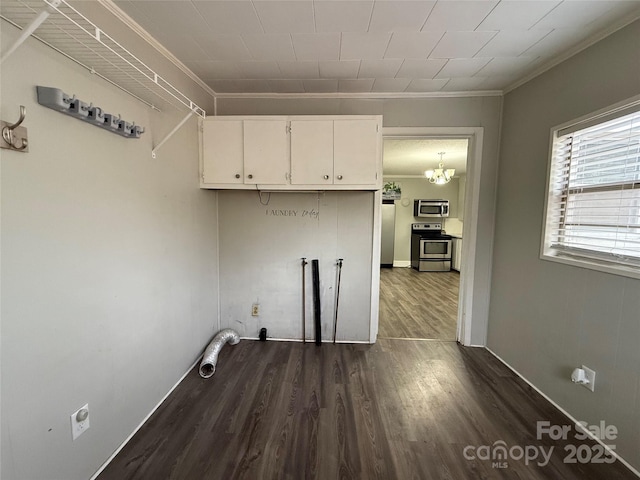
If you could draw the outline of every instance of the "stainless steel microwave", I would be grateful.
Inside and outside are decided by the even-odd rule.
[[[414,202],[414,217],[449,217],[449,201],[442,199],[416,199]]]

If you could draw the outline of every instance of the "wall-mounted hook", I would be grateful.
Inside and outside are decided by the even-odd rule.
[[[21,105],[20,108],[20,115],[18,121],[12,124],[4,121],[0,121],[0,126],[2,129],[2,143],[0,143],[0,148],[11,149],[9,150],[28,152],[28,144],[27,129],[21,125],[25,118],[26,114],[26,108]]]

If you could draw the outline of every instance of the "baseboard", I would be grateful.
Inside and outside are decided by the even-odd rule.
[[[488,347],[485,347],[487,351],[491,353],[496,358],[526,383],[563,414],[576,424],[580,423],[576,418],[565,410],[522,375],[508,363]],[[640,478],[640,472],[619,455],[616,451],[612,449],[590,431],[584,432],[592,439],[601,445],[607,452],[613,456],[630,470],[634,474]]]
[[[411,266],[411,262],[409,261],[394,261],[393,263],[393,267],[402,268],[407,268]]]
[[[201,360],[203,356],[201,354],[196,360],[167,393],[157,404],[151,411],[113,453],[94,474],[89,480],[95,480],[109,464],[126,445],[155,412],[166,399],[184,379]]]
[[[292,342],[303,343],[302,339],[278,338],[268,337],[266,341]],[[336,340],[336,344],[370,344],[370,342],[365,340],[362,341],[358,340]],[[259,337],[241,337],[241,340],[248,340],[259,341]],[[305,343],[311,344],[316,342],[314,339],[307,339]],[[332,340],[322,340],[322,343],[332,343]]]

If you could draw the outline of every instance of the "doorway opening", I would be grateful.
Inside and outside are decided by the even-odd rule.
[[[398,338],[455,341],[459,339],[461,328],[459,322],[463,315],[461,302],[460,281],[463,268],[462,249],[467,178],[467,166],[471,141],[467,135],[454,136],[450,135],[441,136],[385,135],[383,142],[383,190],[382,194],[379,323],[378,334],[379,338]],[[445,262],[438,262],[436,271],[426,262],[418,262],[416,224],[425,224],[436,230],[439,241],[447,245]],[[413,210],[416,199],[445,200],[449,203],[448,216],[436,217],[421,217]],[[450,178],[442,182],[430,182],[425,171],[443,168]]]

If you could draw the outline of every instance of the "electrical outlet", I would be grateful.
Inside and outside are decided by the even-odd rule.
[[[581,367],[585,372],[586,379],[588,380],[588,383],[584,384],[582,385],[587,388],[593,392],[595,387],[595,380],[596,372],[583,365]]]
[[[89,412],[89,408],[88,404],[86,404],[70,416],[71,424],[72,436],[73,440],[74,440],[87,430],[89,429],[90,425]]]
[[[252,306],[252,310],[251,315],[254,316],[259,316],[259,304],[253,304]]]

